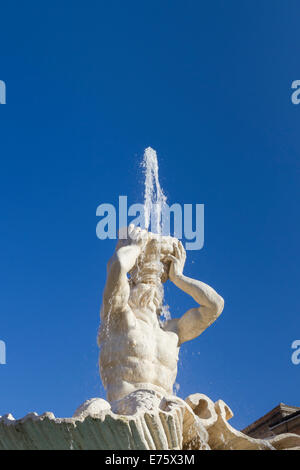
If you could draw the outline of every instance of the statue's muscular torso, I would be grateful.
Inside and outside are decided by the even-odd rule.
[[[123,312],[112,313],[103,316],[107,320],[102,324],[99,337],[100,351],[100,373],[104,386],[107,390],[107,397],[110,402],[121,398],[135,390],[147,387],[159,390],[165,394],[172,394],[172,389],[176,378],[179,347],[177,333],[163,329],[156,318],[151,322],[145,313],[143,320],[141,314],[136,315],[128,305]]]

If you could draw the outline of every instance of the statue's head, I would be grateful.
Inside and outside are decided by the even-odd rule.
[[[175,238],[168,236],[161,236],[149,232],[147,241],[143,250],[138,258],[136,263],[129,273],[130,277],[130,284],[131,290],[129,302],[133,308],[150,308],[160,314],[164,296],[163,283],[167,282],[170,265],[170,262],[166,260],[167,255],[174,253],[174,243],[179,242]]]

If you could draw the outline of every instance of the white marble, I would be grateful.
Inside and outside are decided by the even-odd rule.
[[[224,304],[222,297],[212,288],[201,281],[190,278],[183,274],[186,254],[181,243],[172,237],[161,237],[130,225],[127,240],[120,239],[107,268],[107,279],[103,297],[98,343],[100,347],[100,372],[108,399],[96,398],[85,401],[75,412],[72,418],[57,418],[50,412],[39,416],[35,413],[30,413],[20,420],[15,420],[11,413],[0,418],[0,449],[59,449],[158,450],[166,449],[209,450],[257,450],[300,449],[300,436],[292,434],[283,434],[267,440],[254,439],[233,428],[228,421],[234,414],[221,399],[214,403],[209,397],[199,393],[191,395],[184,400],[173,395],[173,386],[176,378],[179,347],[185,342],[195,339],[213,323],[222,312]],[[172,282],[191,297],[196,304],[179,318],[161,322],[160,316],[163,303],[163,282]]]
[[[133,392],[110,407],[109,403],[102,399],[97,398],[87,401],[76,410],[73,418],[56,418],[53,413],[45,413],[39,416],[35,413],[30,413],[20,420],[15,420],[12,415],[0,416],[0,450],[60,450],[91,450],[95,449],[110,450],[232,450],[263,450],[300,449],[300,436],[292,434],[283,434],[267,440],[254,439],[233,428],[227,421],[233,416],[228,406],[221,399],[215,403],[203,394],[190,395],[185,401],[175,396],[163,397],[157,392],[148,390],[139,390]]]
[[[107,393],[107,398],[109,402],[121,399],[130,393],[141,388],[155,390],[163,394],[169,395],[173,393],[173,387],[176,377],[179,348],[185,342],[196,338],[214,322],[222,312],[224,304],[222,297],[211,287],[203,282],[190,278],[183,274],[186,254],[181,242],[175,238],[159,236],[129,225],[127,240],[119,240],[114,253],[107,266],[107,279],[104,291],[101,312],[101,322],[98,339],[100,350],[99,364],[102,381]],[[195,305],[178,318],[161,323],[160,317],[163,301],[163,284],[169,280],[192,298],[190,303]]]

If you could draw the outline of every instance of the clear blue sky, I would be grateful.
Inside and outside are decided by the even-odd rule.
[[[0,184],[1,200],[0,339],[7,343],[7,365],[0,365],[0,416],[10,411],[18,418],[31,411],[52,411],[58,416],[70,416],[78,405],[88,398],[105,395],[98,374],[96,336],[101,295],[105,280],[105,265],[114,247],[114,241],[101,241],[96,238],[96,208],[102,202],[117,203],[118,195],[128,194],[129,203],[142,202],[142,178],[138,167],[144,148],[150,145],[158,151],[161,181],[170,203],[205,203],[205,247],[199,252],[189,252],[185,273],[211,284],[225,299],[225,309],[218,321],[196,340],[183,346],[179,366],[180,397],[200,391],[215,399],[222,398],[236,412],[232,424],[241,428],[282,402],[299,406],[300,367],[291,363],[291,342],[300,337],[299,318],[299,204],[300,106],[291,104],[291,82],[300,78],[299,43],[299,2],[271,0],[232,1],[169,0],[135,1],[14,1],[2,3],[0,39],[1,46],[0,79],[7,83],[7,105],[0,105]],[[168,287],[166,293],[173,316],[178,316],[195,304],[191,298]]]

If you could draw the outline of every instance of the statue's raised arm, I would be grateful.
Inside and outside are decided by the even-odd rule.
[[[101,312],[102,321],[105,321],[105,317],[112,312],[115,314],[123,311],[126,307],[128,303],[130,292],[130,288],[127,275],[136,263],[137,260],[144,248],[147,238],[147,231],[135,226],[131,224],[128,228],[125,239],[119,238],[114,254],[110,259],[107,265],[107,278],[104,290]]]
[[[185,251],[180,241],[174,247],[174,255],[168,255],[167,258],[171,263],[169,273],[169,279],[179,288],[191,296],[200,306],[187,311],[181,318],[177,319],[171,320],[167,328],[176,332],[179,338],[179,345],[197,337],[205,330],[219,317],[223,310],[224,306],[224,300],[215,290],[206,284],[200,281],[192,279],[183,275],[183,268],[185,263],[186,255]]]

